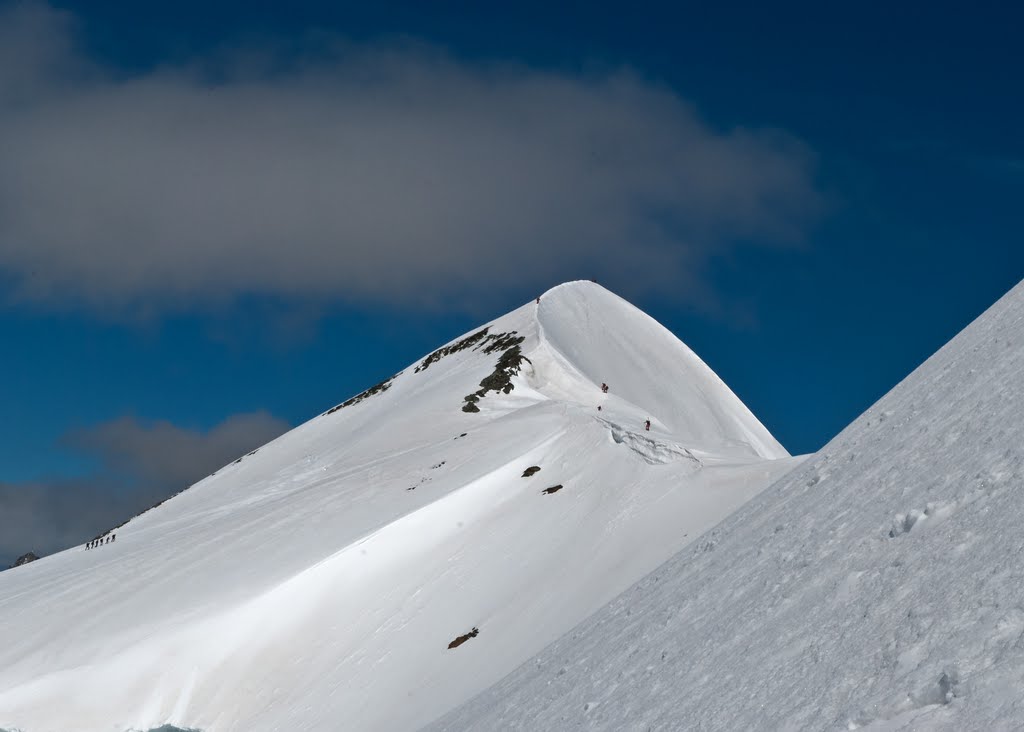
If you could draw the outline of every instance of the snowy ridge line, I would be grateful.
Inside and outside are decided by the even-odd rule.
[[[139,519],[152,520],[154,510],[166,506],[171,500],[183,497],[186,493],[205,488],[210,479],[235,471],[248,470],[252,466],[245,464],[244,458],[255,458],[256,454],[270,448],[284,437],[306,428],[315,422],[318,417],[314,417],[310,421],[233,461],[227,463],[216,471],[130,518],[113,530],[136,524]],[[396,458],[439,446],[435,440],[424,438],[416,444],[363,462],[351,467],[346,467],[338,472],[332,472],[328,477],[311,481],[304,481],[303,491],[314,491],[320,486],[334,484],[391,461]],[[296,490],[289,488],[282,488],[277,491],[265,494],[261,500],[267,502],[290,498],[296,494]],[[176,522],[184,524],[195,520],[191,515],[184,515],[173,519],[161,521],[161,525],[171,528]],[[220,514],[227,515],[238,507],[234,504],[227,503],[219,510]],[[389,382],[399,378],[409,369],[407,367],[388,379]],[[154,528],[151,524],[143,527],[131,526],[137,531],[145,531]],[[204,518],[215,518],[217,514],[207,514]],[[317,416],[323,417],[327,412]]]
[[[547,438],[525,453],[427,504],[411,511],[359,538],[280,583],[243,603],[165,635],[157,641],[162,650],[132,646],[92,668],[91,673],[104,676],[104,665],[114,668],[122,664],[135,668],[151,659],[179,655],[174,649],[181,647],[200,649],[198,663],[215,666],[240,653],[247,654],[298,624],[327,600],[336,584],[367,571],[357,566],[365,556],[379,570],[382,562],[369,553],[383,552],[383,563],[395,563],[406,557],[428,550],[430,546],[451,537],[453,525],[457,527],[523,493],[534,493],[537,484],[525,480],[517,484],[522,467],[536,460],[566,432],[562,430]],[[193,679],[181,679],[169,684],[165,677],[159,688],[152,690],[143,706],[158,710],[167,698],[172,698],[176,709],[187,710]],[[54,675],[79,673],[79,669],[62,669]],[[149,723],[159,722],[159,718],[143,714],[141,718]],[[434,521],[459,516],[455,524]],[[209,642],[210,637],[220,639],[216,647]],[[180,723],[185,719],[171,716]]]
[[[769,459],[788,457],[788,453],[719,377],[693,351],[657,321],[614,294],[590,282],[574,282],[557,286],[545,293],[537,307],[538,330],[544,343],[573,367],[567,374],[581,374],[586,384],[609,383],[608,405],[621,408],[640,424],[647,418],[671,434],[674,442],[722,453],[741,446],[754,457]],[[594,407],[606,401],[578,397],[574,400]]]
[[[460,349],[442,347],[426,369],[407,368],[386,388],[325,418],[314,418],[129,524],[108,552],[65,551],[0,578],[0,726],[35,732],[116,732],[168,724],[214,732],[332,732],[340,728],[402,731],[441,715],[503,677],[760,492],[796,463],[731,392],[680,342],[645,314],[592,282],[562,285],[488,324],[486,332],[522,339],[523,367],[499,392],[489,391],[479,414],[464,414],[459,406],[495,368],[496,353]],[[454,346],[481,331],[479,327],[449,342]]]
[[[714,528],[482,694],[440,719],[428,730],[642,730],[830,729],[909,730],[1019,730],[1024,728],[1024,570],[1020,561],[1024,490],[1024,287],[1022,283],[990,308],[796,470],[791,471]]]
[[[596,387],[595,383],[582,374],[576,367],[547,336],[543,322],[540,317],[539,308],[534,311],[533,318],[537,332],[537,345],[530,354],[543,353],[550,356],[562,373],[569,376],[575,380],[590,387]]]

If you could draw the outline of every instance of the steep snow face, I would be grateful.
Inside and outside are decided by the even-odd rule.
[[[609,383],[609,400],[618,411],[630,414],[635,425],[651,419],[652,429],[669,432],[680,441],[714,454],[733,453],[772,459],[789,455],[708,366],[663,326],[621,298],[591,283],[581,282],[560,286],[546,293],[539,306],[537,320],[549,353],[560,365],[559,373],[576,375],[583,390],[568,392],[582,402],[592,393],[594,384]]]
[[[414,729],[492,684],[747,501],[797,463],[696,356],[647,316],[595,284],[580,282],[562,286],[425,357],[405,370],[232,464],[116,530],[116,540],[88,550],[82,546],[0,574],[0,727],[35,732],[146,729],[165,725],[206,730]]]
[[[1024,728],[1024,378],[1024,285],[1019,285],[812,458],[491,689],[438,723],[433,729],[627,730],[850,729],[1008,730]]]
[[[588,283],[573,283],[556,288],[545,295],[538,310],[538,322],[551,355],[563,364],[562,374],[577,374],[584,393],[574,394],[584,400],[595,384],[608,383],[611,404],[625,408],[637,425],[650,418],[653,429],[672,433],[676,439],[715,454],[730,453],[771,459],[788,457],[786,451],[711,369],[695,353],[650,316],[608,291]]]

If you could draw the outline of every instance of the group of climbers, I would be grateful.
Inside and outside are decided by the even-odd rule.
[[[116,540],[116,534],[112,534],[104,539],[103,537],[88,542],[85,548],[88,550],[96,547],[100,545],[110,543]]]
[[[608,383],[602,382],[600,386],[602,393],[607,394],[609,391]],[[650,418],[645,421],[645,430],[650,432],[651,423]],[[602,405],[598,404],[597,407],[597,411],[602,411]]]
[[[609,391],[609,387],[606,382],[602,382],[600,389],[601,388],[602,393],[607,394]],[[650,418],[645,421],[645,431],[650,431],[651,423]],[[601,412],[603,408],[601,404],[597,405],[597,410]],[[539,295],[536,299],[536,302],[539,306],[540,300]],[[596,282],[596,280],[591,280],[592,282]]]

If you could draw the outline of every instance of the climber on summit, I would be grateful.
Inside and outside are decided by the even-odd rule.
[[[648,418],[645,422],[645,429],[646,431],[650,431],[651,422]]]
[[[608,393],[609,388],[607,384],[603,382],[602,381],[601,388],[602,392],[604,393]]]

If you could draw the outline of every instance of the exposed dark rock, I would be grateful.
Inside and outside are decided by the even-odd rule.
[[[511,377],[519,373],[523,361],[529,361],[521,352],[520,345],[525,339],[521,336],[515,338],[514,334],[502,334],[492,345],[496,347],[503,347],[507,346],[498,361],[493,372],[481,380],[479,390],[464,397],[464,404],[461,410],[468,413],[479,412],[477,402],[491,391],[509,394],[515,388],[511,381]],[[492,352],[490,345],[484,351]]]
[[[29,553],[24,554],[17,558],[17,559],[11,567],[12,568],[16,567],[35,561],[40,558],[32,552],[27,552]]]
[[[481,390],[476,393],[482,398],[489,391],[502,392],[507,394],[514,390],[510,380],[512,375],[518,374],[524,358],[518,345],[515,345],[502,353],[497,363],[494,371],[480,382]]]
[[[393,380],[403,373],[401,372],[387,379],[351,398],[333,407],[320,416],[326,416],[345,408],[356,404],[370,397],[387,391],[390,387]]]
[[[448,644],[448,649],[452,649],[456,648],[472,638],[476,637],[479,633],[479,629],[475,627],[468,633],[460,636]]]
[[[482,349],[483,353],[489,354],[506,349],[523,341],[524,337],[517,337],[517,331],[512,331],[505,333],[489,333],[489,326],[477,332],[463,338],[428,355],[415,370],[416,373],[426,369],[431,365],[445,357],[470,348],[474,350]]]
[[[527,478],[532,476],[542,469],[538,466],[531,466],[523,471],[522,477]]]
[[[416,367],[415,373],[425,370],[432,364],[447,356],[471,347],[477,344],[488,335],[489,327],[485,328],[454,343],[437,350],[426,357],[420,365]]]
[[[562,484],[558,484],[545,489],[541,492],[544,494],[552,494],[557,492],[563,488]]]
[[[488,336],[485,340],[486,345],[482,348],[485,354],[491,354],[500,351],[506,350],[514,346],[521,344],[526,338],[522,336],[518,336],[516,331],[511,332],[495,334]]]
[[[462,410],[468,413],[479,412],[476,402],[490,391],[502,391],[506,394],[512,392],[511,376],[517,374],[524,359],[519,348],[525,337],[517,335],[516,330],[505,333],[489,333],[489,326],[429,354],[415,369],[416,373],[423,371],[446,356],[469,349],[479,350],[488,355],[501,351],[503,352],[494,371],[482,381],[478,391],[465,397]]]
[[[248,457],[254,455],[258,452],[260,448],[256,448],[250,452],[245,455],[238,458],[231,463],[232,465],[241,463],[244,457]],[[214,471],[210,476],[216,475],[217,471]]]

